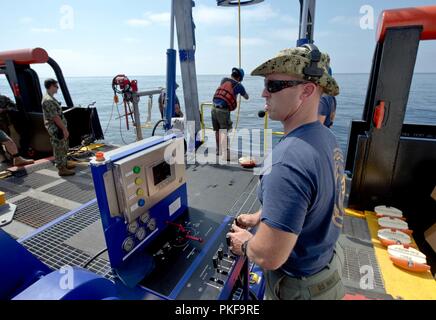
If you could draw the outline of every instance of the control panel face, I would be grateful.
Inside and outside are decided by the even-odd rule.
[[[119,207],[126,220],[130,224],[138,220],[147,220],[142,216],[147,214],[148,210],[186,182],[185,175],[184,150],[183,139],[176,139],[162,144],[126,158],[119,161],[114,162],[114,179]],[[150,223],[152,228],[153,221]]]
[[[214,300],[221,298],[227,289],[229,296],[235,280],[235,274],[238,274],[242,265],[236,256],[232,254],[228,247],[226,235],[234,220],[225,217],[203,212],[190,207],[187,212],[174,221],[160,237],[150,245],[147,251],[154,258],[155,269],[140,284],[144,287],[172,299],[193,300],[199,300],[203,299]],[[180,283],[186,274],[191,274],[184,283]]]

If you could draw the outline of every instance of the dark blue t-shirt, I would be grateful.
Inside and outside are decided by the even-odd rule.
[[[237,95],[239,94],[243,96],[247,95],[246,94],[246,91],[243,85],[235,80],[230,78],[223,78],[220,85],[227,81],[231,81],[233,85],[233,92],[235,97],[239,96]],[[227,103],[223,100],[219,98],[214,98],[213,101],[214,105],[220,106],[224,108],[228,108]]]
[[[271,227],[298,235],[298,240],[288,260],[280,269],[292,276],[306,276],[314,274],[323,269],[330,261],[333,256],[333,251],[341,231],[344,213],[343,202],[345,191],[344,160],[342,153],[332,132],[318,121],[300,127],[288,134],[273,150],[268,175],[268,161],[265,161],[265,175],[261,176],[258,192],[258,197],[262,205],[262,212],[261,221]]]
[[[331,120],[332,113],[336,112],[336,98],[332,96],[327,95],[323,95],[320,100],[319,108],[318,113],[320,115],[326,116],[324,123],[325,126],[330,127],[333,123],[332,118]]]

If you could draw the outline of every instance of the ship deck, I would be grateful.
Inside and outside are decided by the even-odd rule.
[[[73,266],[84,266],[89,260],[106,247],[90,170],[87,163],[79,164],[74,177],[60,178],[52,162],[45,160],[27,168],[25,172],[0,179],[0,190],[5,192],[7,201],[18,205],[13,222],[2,228],[43,262],[53,269],[58,269],[66,265]],[[258,179],[249,169],[243,169],[238,166],[190,165],[187,169],[188,195],[189,206],[200,210],[218,212],[236,216],[241,213],[256,211],[260,207],[256,197],[256,190]],[[350,299],[363,297],[377,299],[405,298],[395,292],[386,288],[387,263],[380,264],[380,255],[376,254],[377,245],[371,232],[367,218],[345,215],[343,234],[340,238],[340,245],[344,248],[345,259],[342,277]],[[113,278],[107,254],[102,254],[89,265],[88,269],[108,278]],[[373,282],[369,287],[362,286],[362,271],[369,266],[373,272]],[[415,275],[410,274],[412,280]]]

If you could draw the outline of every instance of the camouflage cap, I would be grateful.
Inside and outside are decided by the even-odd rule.
[[[303,70],[306,67],[310,65],[310,49],[303,47],[299,47],[295,48],[281,50],[276,57],[269,60],[262,64],[252,71],[251,75],[256,76],[265,76],[274,73],[282,73],[292,75],[304,79],[305,77]],[[328,54],[322,53],[320,62],[318,63],[318,67],[324,70],[322,77],[311,81],[317,84],[323,88],[324,93],[333,96],[337,96],[339,93],[339,87],[335,79],[329,74],[330,64],[330,58]]]

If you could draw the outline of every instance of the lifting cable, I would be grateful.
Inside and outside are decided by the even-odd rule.
[[[242,66],[242,46],[241,25],[241,0],[238,0],[238,64],[240,69]],[[229,149],[232,144],[234,139],[239,125],[240,113],[241,104],[242,100],[240,95],[239,94],[238,100],[238,104],[235,129],[234,127],[233,132],[232,138],[230,142]]]

